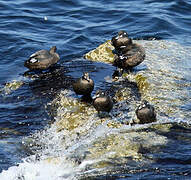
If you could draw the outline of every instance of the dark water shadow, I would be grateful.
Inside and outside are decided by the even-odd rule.
[[[60,90],[65,89],[71,89],[72,84],[74,80],[75,79],[68,75],[66,75],[67,71],[65,68],[66,67],[60,67],[59,69],[55,69],[52,71],[46,73],[42,73],[35,76],[38,76],[38,78],[36,78],[30,82],[29,81],[29,86],[33,94],[38,97],[47,97],[51,99],[53,99],[55,95],[59,93]],[[31,76],[34,77],[34,76],[35,75]]]

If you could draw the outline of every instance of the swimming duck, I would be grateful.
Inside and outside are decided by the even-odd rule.
[[[31,70],[43,70],[48,68],[52,65],[56,63],[57,63],[60,58],[58,54],[56,52],[57,49],[56,46],[53,46],[49,51],[47,50],[42,50],[38,51],[31,55],[29,59],[26,62],[25,60],[24,66],[30,69]]]
[[[89,77],[89,73],[85,72],[82,77],[76,80],[73,84],[73,88],[74,92],[78,95],[90,96],[90,95],[94,88],[94,84],[93,80]]]
[[[94,108],[98,111],[99,114],[100,111],[107,112],[109,113],[113,107],[113,102],[111,98],[103,92],[99,90],[96,93],[96,94],[93,100],[93,104]]]
[[[127,33],[124,31],[120,31],[118,34],[118,36],[112,38],[112,45],[115,47],[116,51],[114,58],[114,63],[113,61],[114,66],[116,66],[123,69],[131,69],[139,64],[144,61],[145,57],[145,51],[143,47],[135,43],[133,43],[132,39],[128,37]]]
[[[115,36],[111,39],[111,43],[115,48],[116,51],[119,52],[122,50],[124,50],[122,49],[128,46],[128,45],[132,43],[132,39],[129,38],[127,32],[120,30],[122,31],[119,31],[117,36]]]
[[[151,105],[145,100],[138,106],[138,108],[136,110],[136,114],[138,119],[140,120],[140,124],[155,122],[156,120],[156,115],[154,107]]]

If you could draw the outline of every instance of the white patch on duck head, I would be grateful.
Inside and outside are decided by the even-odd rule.
[[[28,61],[31,63],[35,63],[38,62],[38,59],[32,58]]]
[[[141,103],[138,107],[138,110],[140,110],[146,107],[148,105],[144,103],[146,102]]]
[[[128,59],[127,58],[127,57],[123,55],[121,55],[119,56],[120,60]]]
[[[126,46],[120,46],[120,49],[126,48]]]
[[[138,108],[138,110],[142,110],[140,109],[144,108],[140,105]]]
[[[98,89],[93,97],[93,99],[95,99],[105,95],[105,93],[103,91],[99,90]]]
[[[89,73],[85,72],[82,77],[82,79],[87,80],[89,83],[90,80]]]

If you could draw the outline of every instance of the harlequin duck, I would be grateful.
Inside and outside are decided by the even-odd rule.
[[[94,84],[93,80],[89,77],[89,73],[85,72],[82,77],[76,80],[73,84],[73,89],[74,91],[77,95],[90,96],[90,95],[94,88]]]
[[[99,90],[96,93],[94,98],[93,99],[93,104],[94,108],[98,111],[99,114],[100,111],[107,112],[109,113],[113,107],[113,102],[111,98],[103,92]]]
[[[131,69],[136,66],[143,62],[145,58],[145,51],[143,47],[137,44],[132,44],[128,46],[121,51],[121,54],[115,54],[114,59],[114,66],[116,66],[123,69]]]
[[[145,51],[143,47],[135,43],[133,43],[132,39],[128,37],[127,33],[124,31],[120,31],[118,34],[118,36],[112,38],[112,45],[115,47],[116,51],[114,58],[114,60],[113,65],[123,69],[129,70],[143,62],[145,58]]]
[[[38,51],[31,55],[29,59],[26,62],[25,60],[24,66],[30,69],[31,70],[43,70],[48,68],[53,65],[57,63],[60,58],[58,54],[56,52],[57,49],[56,46],[53,46],[49,51],[47,50],[42,50]]]
[[[136,112],[137,118],[141,121],[138,123],[142,124],[154,122],[156,121],[156,115],[154,107],[151,105],[145,100],[138,106],[138,109],[137,107]]]

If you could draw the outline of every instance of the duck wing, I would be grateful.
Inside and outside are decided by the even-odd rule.
[[[39,51],[38,51],[32,54],[28,60],[30,63],[34,63],[49,59],[53,58],[52,57],[52,55],[48,52],[50,51],[45,50],[41,50]]]

